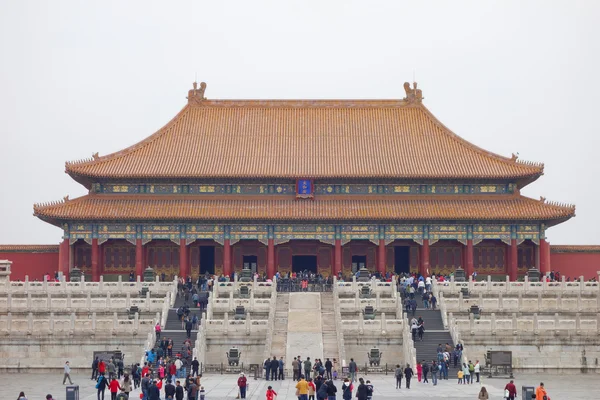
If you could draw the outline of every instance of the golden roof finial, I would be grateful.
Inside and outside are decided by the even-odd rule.
[[[417,83],[413,81],[413,88],[410,87],[410,83],[405,81],[404,85],[403,85],[406,93],[406,97],[402,100],[408,101],[410,103],[421,103],[423,99],[422,90],[417,88]]]
[[[199,102],[207,99],[204,96],[204,94],[207,86],[205,82],[201,82],[198,89],[198,85],[197,82],[193,82],[193,89],[189,90],[187,99],[189,103],[194,102]]]

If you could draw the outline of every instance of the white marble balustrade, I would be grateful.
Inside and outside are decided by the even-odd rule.
[[[152,331],[158,317],[151,319],[139,319],[138,314],[132,319],[119,318],[115,312],[111,319],[103,315],[98,319],[95,312],[89,317],[78,317],[74,312],[68,316],[49,314],[42,315],[30,313],[26,315],[9,313],[0,317],[0,335],[7,336],[31,336],[54,335],[96,335],[100,336],[123,335],[135,335],[139,333],[145,334]]]
[[[450,326],[460,332],[463,336],[468,335],[488,334],[491,335],[538,335],[542,333],[548,333],[571,336],[574,335],[597,335],[600,331],[600,316],[596,317],[582,316],[578,313],[573,316],[565,316],[557,313],[552,317],[545,316],[541,317],[536,314],[526,317],[517,317],[516,313],[512,314],[511,318],[497,318],[494,312],[488,316],[483,316],[479,319],[460,317],[456,317],[450,312],[449,317]]]
[[[506,294],[500,293],[493,295],[498,297],[484,297],[483,292],[465,299],[462,293],[450,295],[442,295],[440,304],[444,304],[446,312],[469,312],[469,308],[473,305],[477,305],[483,312],[517,312],[528,313],[551,312],[600,312],[600,296],[588,297],[583,296],[578,292],[566,298],[560,291],[551,297],[543,297],[541,291],[536,294],[526,296],[521,293],[515,294]]]
[[[137,297],[137,293],[132,297],[127,291],[124,297],[112,297],[110,292],[102,293],[95,293],[87,292],[86,297],[72,297],[70,293],[60,295],[49,293],[45,296],[40,293],[34,293],[28,292],[25,297],[19,297],[13,296],[11,292],[4,296],[0,295],[0,313],[6,312],[17,311],[21,312],[32,311],[38,312],[43,311],[100,311],[119,311],[123,312],[136,305],[141,311],[161,311],[165,302],[169,302],[170,293],[166,293],[166,297],[150,297],[149,291],[145,297]]]
[[[505,293],[521,293],[525,294],[530,293],[556,294],[561,293],[581,293],[600,294],[600,282],[585,281],[582,276],[578,281],[566,282],[564,278],[559,282],[530,282],[526,276],[524,281],[509,281],[508,277],[503,281],[492,281],[489,275],[486,281],[472,281],[470,276],[468,282],[454,282],[453,279],[444,282],[434,281],[435,292],[440,293],[457,293],[463,288],[467,288],[469,292],[473,294],[484,293],[490,293],[494,294]]]
[[[48,293],[52,294],[67,293],[84,293],[88,292],[97,293],[139,293],[145,287],[153,293],[165,294],[177,289],[175,281],[163,282],[159,282],[157,276],[157,280],[153,282],[143,282],[139,281],[133,282],[122,282],[120,276],[118,282],[104,282],[102,276],[99,282],[79,282],[29,281],[27,277],[25,281],[14,281],[0,282],[0,293]]]

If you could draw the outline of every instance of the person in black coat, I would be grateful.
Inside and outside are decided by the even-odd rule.
[[[184,396],[184,390],[182,386],[181,385],[179,380],[176,381],[175,395],[175,399],[178,400],[183,400]]]
[[[367,387],[364,382],[363,378],[359,378],[359,384],[357,389],[356,396],[359,400],[367,400],[367,396],[368,390],[367,392]]]
[[[149,387],[147,393],[147,399],[150,400],[160,400],[160,391],[156,385],[156,382],[153,381],[151,385]]]
[[[164,388],[165,394],[165,398],[168,399],[170,395],[171,397],[173,400],[175,397],[176,392],[176,388],[171,382],[167,381],[167,383]]]
[[[327,357],[324,367],[325,365],[326,373],[326,379],[332,380],[332,373],[331,375],[333,365],[331,361]]]
[[[328,397],[331,396],[335,397],[337,392],[337,389],[335,385],[332,380],[330,380],[326,382],[327,387],[327,395]]]
[[[274,355],[273,358],[270,363],[271,376],[271,380],[277,381],[276,380],[278,379],[277,372],[279,366],[279,362]]]
[[[404,371],[405,378],[406,382],[406,388],[409,389],[410,389],[410,383],[411,379],[414,374],[414,373],[409,364],[407,364],[407,366]]]

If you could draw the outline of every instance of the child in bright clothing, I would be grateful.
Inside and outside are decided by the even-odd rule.
[[[462,370],[459,370],[458,373],[458,384],[462,384],[463,382],[463,380],[464,374]]]
[[[277,394],[272,388],[272,386],[268,386],[268,388],[266,394],[266,400],[274,400],[274,397],[278,396],[277,395]]]

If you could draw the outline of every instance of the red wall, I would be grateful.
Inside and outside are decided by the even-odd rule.
[[[564,253],[551,253],[551,270],[558,271],[566,277],[571,277],[571,280],[578,278],[583,275],[586,280],[592,278],[598,278],[597,271],[600,271],[600,252],[596,253],[588,253],[566,252]]]
[[[43,253],[39,252],[0,252],[0,260],[7,260],[12,261],[11,270],[11,280],[24,280],[26,275],[28,275],[30,280],[38,279],[42,282],[44,274],[49,273],[53,277],[58,268],[58,251],[54,252],[47,252]]]

